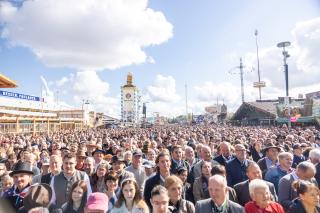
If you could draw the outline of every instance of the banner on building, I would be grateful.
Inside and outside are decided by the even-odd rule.
[[[0,96],[15,98],[27,100],[32,101],[42,101],[44,100],[39,97],[28,95],[17,93],[5,91],[0,90]]]

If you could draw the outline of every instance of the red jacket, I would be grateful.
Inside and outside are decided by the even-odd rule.
[[[253,201],[249,201],[245,206],[245,212],[248,213],[285,213],[285,212],[282,206],[278,203],[274,202],[270,202],[270,203],[267,207],[263,209],[257,206],[255,202]]]

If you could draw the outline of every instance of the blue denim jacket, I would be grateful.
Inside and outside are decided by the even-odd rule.
[[[279,180],[289,172],[287,172],[281,169],[279,165],[272,167],[268,169],[265,175],[265,180],[270,182],[274,184],[277,194],[278,192],[278,188]]]

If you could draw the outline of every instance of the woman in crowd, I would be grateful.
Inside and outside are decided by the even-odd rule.
[[[123,180],[121,184],[121,189],[118,201],[116,203],[110,213],[149,213],[148,207],[141,197],[140,191],[138,186],[137,183],[134,178],[129,178],[124,180]]]
[[[179,167],[177,170],[177,176],[179,177],[183,184],[182,189],[182,198],[192,202],[194,202],[193,192],[192,190],[192,186],[191,184],[187,182],[188,173],[188,169],[185,167]]]
[[[211,176],[211,171],[212,169],[211,162],[204,161],[202,165],[201,166],[201,173],[202,175],[198,178],[195,181],[193,185],[193,193],[195,202],[199,201],[200,200],[206,199],[210,197],[208,189],[208,181]]]
[[[107,195],[109,200],[108,207],[108,213],[109,213],[115,204],[117,200],[117,196],[116,195],[119,188],[118,185],[118,177],[116,173],[112,171],[107,174],[105,179],[106,189],[106,195]]]
[[[315,184],[308,181],[306,181],[298,180],[293,183],[293,188],[296,190],[299,197],[298,198],[294,200],[294,204],[291,208],[290,213],[319,213],[320,211],[319,200],[320,202],[319,193],[319,188]]]
[[[85,181],[77,181],[72,185],[71,192],[69,195],[68,202],[62,205],[62,209],[64,213],[82,213],[84,212],[84,208],[86,204],[87,198],[87,186]]]
[[[92,192],[100,192],[105,193],[106,189],[105,180],[105,175],[107,174],[108,168],[108,164],[106,163],[100,163],[97,168],[96,173],[92,176],[91,181]]]
[[[272,197],[268,186],[264,180],[259,179],[255,179],[249,182],[249,191],[252,201],[250,201],[245,205],[245,209],[246,213],[260,213],[258,212],[265,213],[263,212],[270,213],[285,213],[285,212],[282,206],[276,202],[272,201]]]
[[[165,180],[165,186],[168,191],[169,200],[169,204],[172,208],[173,206],[173,213],[194,213],[195,211],[194,205],[191,202],[184,199],[182,199],[182,190],[183,184],[182,182],[177,176],[173,175],[168,177]]]

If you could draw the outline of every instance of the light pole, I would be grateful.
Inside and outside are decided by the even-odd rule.
[[[254,82],[254,87],[259,89],[259,100],[261,100],[261,88],[266,86],[265,82],[261,81],[260,72],[260,66],[259,57],[258,40],[258,30],[255,30],[255,35],[254,33],[256,40],[256,47],[257,63],[258,78],[258,82]]]
[[[285,103],[288,109],[288,117],[289,115],[288,122],[288,126],[289,130],[291,128],[290,111],[289,95],[289,91],[288,74],[288,69],[287,58],[291,57],[290,56],[286,50],[285,48],[291,45],[292,44],[288,41],[284,41],[286,42],[281,42],[277,44],[277,47],[283,49],[282,53],[283,55],[284,69],[285,73],[285,78],[286,94]]]

